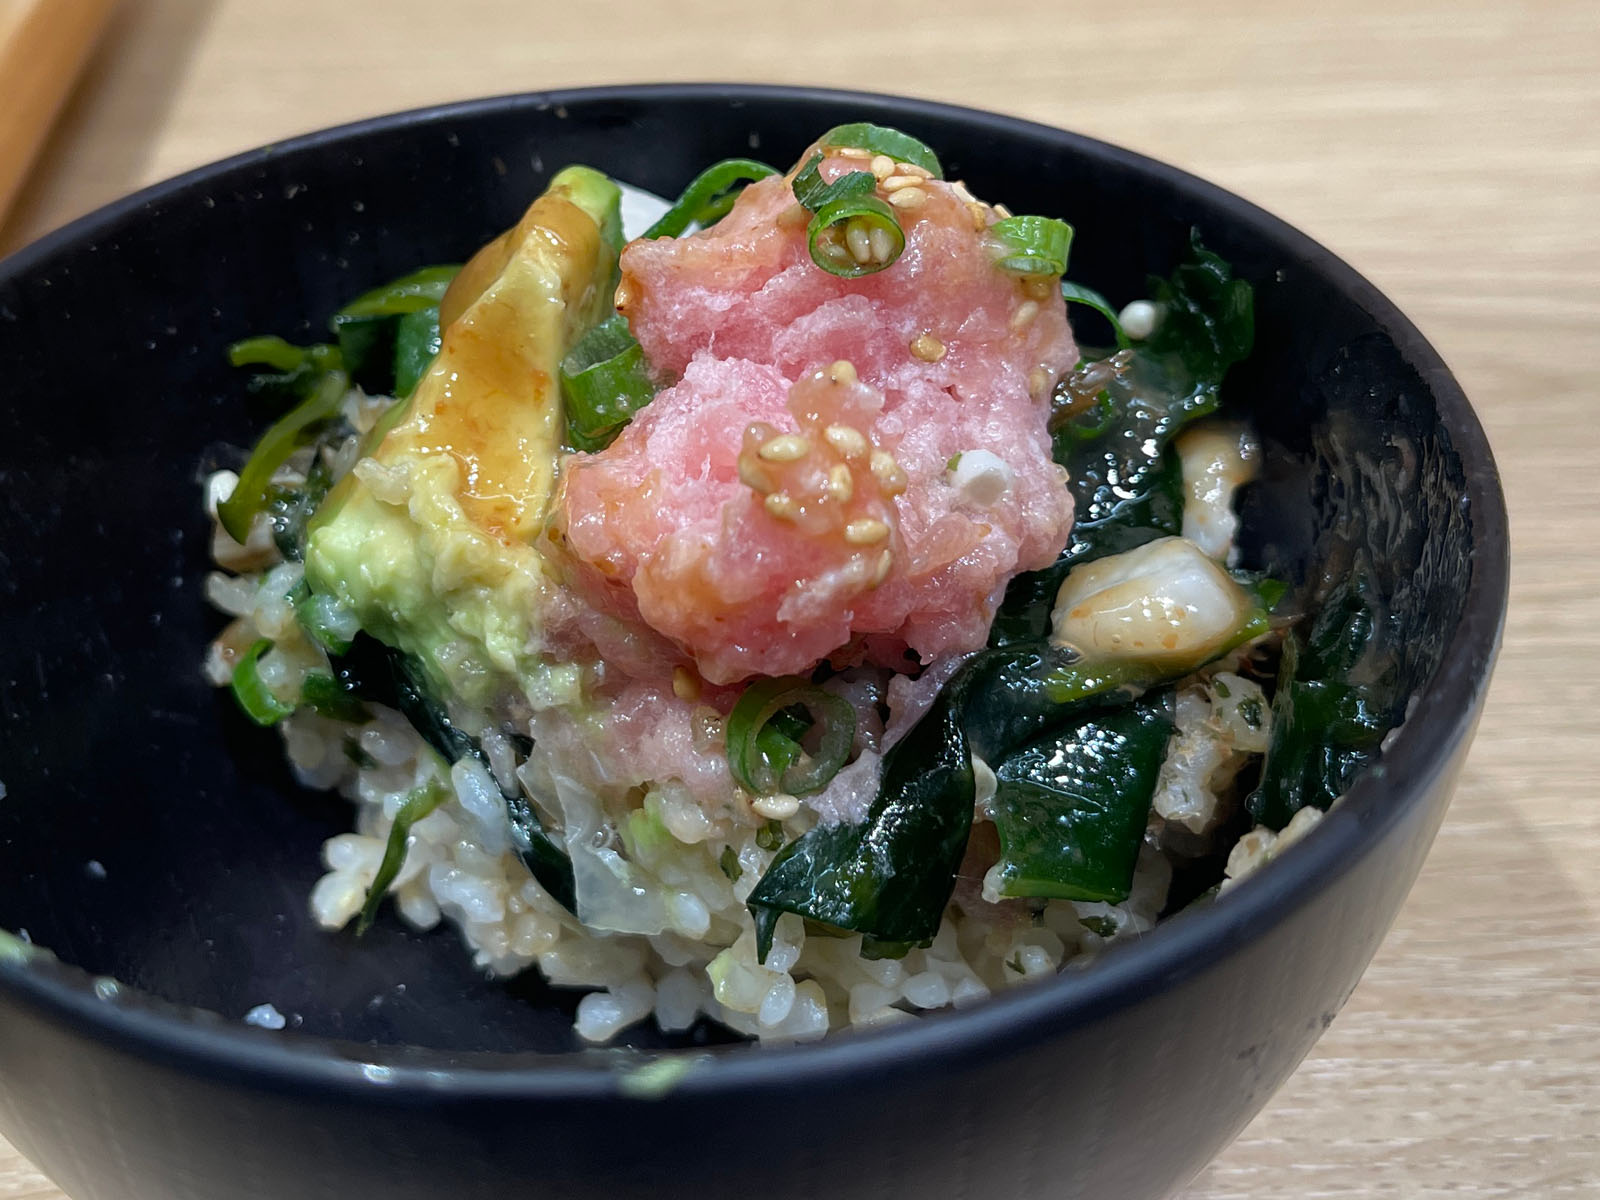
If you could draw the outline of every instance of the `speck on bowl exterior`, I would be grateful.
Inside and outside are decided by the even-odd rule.
[[[1504,616],[1508,541],[1499,483],[1482,431],[1450,374],[1408,320],[1347,266],[1291,228],[1214,186],[1127,152],[1032,123],[922,102],[797,88],[665,85],[530,95],[430,109],[311,135],[203,169],[106,208],[0,263],[0,358],[11,386],[0,410],[0,709],[0,928],[22,929],[60,956],[0,957],[0,1128],[76,1200],[274,1200],[382,1193],[387,1200],[618,1197],[1163,1197],[1192,1177],[1280,1086],[1345,1002],[1407,893],[1440,822],[1477,719]],[[1252,558],[1301,581],[1338,569],[1340,546],[1367,544],[1422,687],[1390,750],[1309,838],[1223,899],[1093,963],[963,1010],[801,1047],[669,1046],[646,1029],[617,1051],[566,1052],[574,997],[530,980],[507,986],[477,977],[450,935],[411,936],[391,921],[361,945],[317,931],[304,909],[320,842],[349,818],[339,801],[294,790],[269,739],[252,735],[198,677],[199,654],[215,625],[199,594],[207,559],[196,469],[213,443],[248,441],[251,424],[220,354],[228,340],[265,329],[302,336],[347,296],[423,262],[458,260],[513,219],[550,172],[578,160],[671,195],[705,162],[751,153],[785,164],[822,128],[864,118],[921,135],[978,194],[1075,224],[1073,277],[1120,298],[1140,295],[1145,273],[1169,270],[1194,226],[1258,288],[1258,350],[1228,389],[1268,443],[1268,470],[1245,509]],[[296,1019],[284,1033],[251,1028],[238,1018],[265,1000]]]

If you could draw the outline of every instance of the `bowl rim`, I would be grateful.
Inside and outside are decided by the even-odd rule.
[[[925,99],[851,90],[781,85],[693,82],[596,86],[512,94],[428,106],[319,129],[204,165],[103,206],[0,260],[0,282],[24,275],[56,254],[180,193],[288,154],[334,145],[375,132],[522,111],[620,101],[807,101],[868,107],[885,116],[956,119],[974,131],[1046,136],[1072,154],[1128,168],[1182,196],[1197,197],[1313,268],[1366,309],[1423,379],[1463,467],[1473,568],[1462,612],[1436,673],[1415,696],[1413,708],[1377,767],[1364,773],[1315,831],[1293,848],[1293,868],[1257,872],[1231,891],[1228,901],[1162,924],[1136,941],[1108,952],[1087,971],[1067,971],[959,1011],[935,1013],[883,1029],[796,1046],[703,1051],[569,1053],[454,1052],[403,1046],[373,1046],[287,1031],[271,1032],[105,982],[41,955],[0,962],[0,997],[9,997],[56,1025],[132,1054],[219,1080],[331,1095],[381,1096],[398,1103],[519,1099],[528,1102],[646,1099],[646,1092],[627,1087],[629,1071],[662,1057],[687,1058],[687,1070],[670,1081],[676,1095],[718,1097],[808,1086],[847,1086],[852,1078],[908,1070],[927,1058],[954,1065],[1014,1053],[1060,1029],[1082,1025],[1210,968],[1213,963],[1314,900],[1329,882],[1346,873],[1415,806],[1457,746],[1470,736],[1497,652],[1505,618],[1509,573],[1507,518],[1497,469],[1483,429],[1462,390],[1434,348],[1396,306],[1350,266],[1302,232],[1241,197],[1179,168],[1093,138],[1018,117]]]

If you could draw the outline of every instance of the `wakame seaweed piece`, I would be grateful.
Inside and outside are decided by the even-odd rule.
[[[616,313],[586,333],[562,360],[559,373],[566,418],[568,444],[581,451],[598,451],[608,446],[638,411],[650,403],[658,391],[641,346],[631,333],[626,318]]]
[[[1347,575],[1321,604],[1309,630],[1286,637],[1272,709],[1272,728],[1259,785],[1246,804],[1254,821],[1278,831],[1306,805],[1325,810],[1350,787],[1359,771],[1378,756],[1384,735],[1404,718],[1405,693],[1377,611],[1368,577],[1360,571]]]
[[[1076,518],[1070,540],[1055,565],[1013,580],[990,635],[996,645],[1043,636],[1048,631],[1049,607],[1044,601],[1075,563],[1133,548],[1157,537],[1180,532],[1182,515],[1181,470],[1170,443],[1182,428],[1218,409],[1220,385],[1229,367],[1249,354],[1253,338],[1253,291],[1248,282],[1235,278],[1225,260],[1206,249],[1194,231],[1188,256],[1168,280],[1153,278],[1149,288],[1163,315],[1150,337],[1107,358],[1082,363],[1056,394],[1067,402],[1051,423],[1056,461],[1068,470]]]
[[[961,727],[962,687],[946,686],[930,710],[884,757],[883,784],[863,823],[818,826],[780,850],[746,902],[755,920],[758,959],[765,963],[779,916],[788,911],[838,929],[863,933],[880,942],[924,944],[936,935],[969,836],[973,812],[974,784],[967,741]]]
[[[818,826],[782,849],[746,902],[756,920],[759,954],[764,962],[779,914],[792,912],[841,930],[864,933],[882,944],[922,945],[936,934],[970,833],[974,792],[971,755],[995,762],[1014,747],[1068,719],[1088,702],[1084,672],[1074,670],[1075,656],[1046,644],[982,651],[964,663],[939,694],[930,710],[885,755],[878,795],[862,823]],[[1133,698],[1123,678],[1104,677],[1109,693],[1094,702],[1113,705]]]
[[[1050,898],[1119,903],[1127,898],[1173,722],[1170,690],[1164,689],[1121,707],[1087,709],[1073,722],[1025,745],[994,766],[998,786],[991,806],[1002,849],[999,867],[1002,894],[1009,897]]]
[[[448,765],[471,756],[493,775],[488,759],[477,740],[457,727],[431,692],[423,666],[413,657],[362,632],[356,636],[348,654],[330,657],[335,680],[349,696],[396,708]],[[525,865],[544,889],[568,910],[575,912],[575,888],[572,864],[564,848],[547,834],[524,796],[502,790],[514,842]]]
[[[360,723],[366,721],[370,715],[365,705],[345,690],[331,673],[311,672],[305,678],[302,684],[300,703],[324,717],[351,723]]]
[[[527,798],[520,793],[503,793],[512,832],[512,840],[519,856],[532,875],[555,900],[570,912],[576,913],[575,877],[571,860],[564,847],[555,842],[544,829]]]
[[[355,382],[370,393],[407,395],[410,389],[400,387],[396,379],[399,354],[399,327],[402,317],[432,308],[436,320],[439,303],[461,267],[449,264],[422,268],[364,293],[335,313],[329,325],[337,337],[346,368]]]
[[[645,239],[681,236],[692,224],[709,225],[725,215],[746,185],[778,173],[776,168],[756,160],[732,157],[712,164],[693,179],[670,208],[641,237]]]

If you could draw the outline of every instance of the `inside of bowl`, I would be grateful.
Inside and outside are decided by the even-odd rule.
[[[201,596],[210,539],[199,486],[205,471],[262,425],[222,355],[230,340],[264,331],[304,340],[348,297],[421,264],[461,259],[513,219],[553,170],[580,160],[667,195],[714,158],[755,152],[785,166],[820,129],[863,116],[908,128],[941,150],[952,175],[1016,210],[1061,214],[1077,227],[1070,275],[1121,302],[1144,294],[1146,275],[1170,270],[1195,227],[1257,287],[1258,348],[1228,385],[1228,404],[1253,419],[1269,447],[1267,473],[1245,498],[1247,558],[1315,593],[1360,558],[1374,573],[1409,687],[1431,674],[1460,615],[1470,569],[1463,475],[1424,378],[1329,257],[1223,193],[1081,139],[999,119],[982,126],[950,109],[830,98],[728,100],[709,95],[551,105],[532,100],[466,109],[305,141],[163,189],[0,266],[0,356],[8,376],[0,435],[0,924],[87,970],[233,1019],[269,1003],[303,1031],[360,1042],[471,1050],[568,1050],[577,994],[545,986],[535,975],[499,982],[477,973],[452,932],[411,933],[387,913],[365,939],[319,930],[306,909],[323,840],[349,826],[346,802],[293,785],[275,735],[252,727],[199,673],[204,647],[222,623]],[[621,1040],[655,1046],[663,1039],[646,1025]],[[726,1036],[703,1022],[687,1039],[701,1043]]]

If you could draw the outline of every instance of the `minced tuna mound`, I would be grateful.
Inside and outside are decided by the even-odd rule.
[[[711,683],[808,671],[823,657],[903,661],[907,650],[924,661],[982,646],[1006,581],[1055,560],[1069,533],[1073,509],[1046,430],[1049,391],[1077,357],[1055,281],[1019,279],[996,268],[984,231],[997,217],[957,185],[923,180],[921,203],[895,206],[907,239],[903,255],[887,269],[852,280],[819,269],[807,250],[806,219],[785,178],[773,177],[748,187],[728,216],[708,231],[677,239],[633,242],[624,252],[618,302],[656,372],[673,380],[605,451],[570,458],[554,526],[576,588],[602,612],[651,628],[677,647]],[[822,165],[825,180],[866,165],[861,159],[835,155]]]

